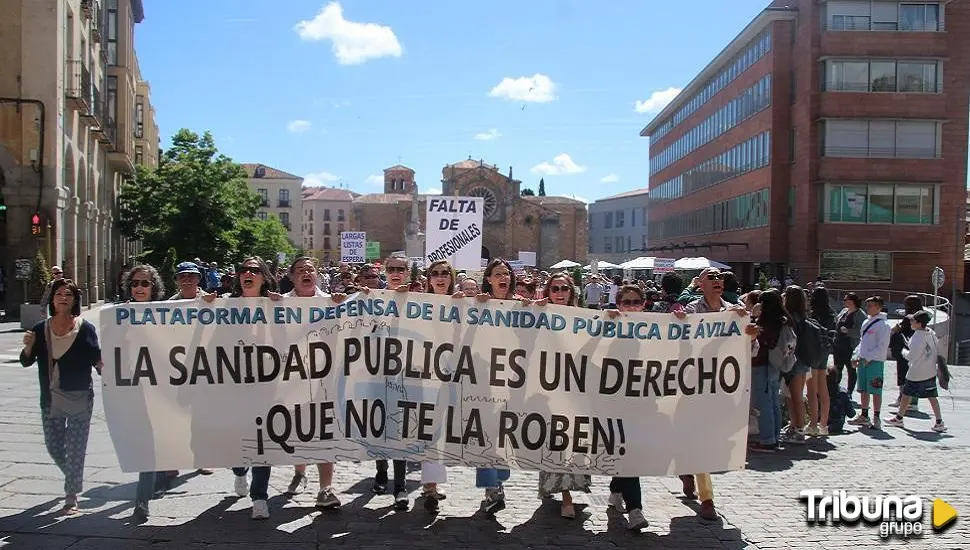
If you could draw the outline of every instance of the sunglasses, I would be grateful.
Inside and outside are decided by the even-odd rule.
[[[549,286],[549,291],[553,293],[564,292],[569,292],[572,288],[568,286]]]
[[[722,274],[707,274],[706,277],[707,279],[712,281],[721,280],[724,278]]]
[[[248,273],[256,275],[262,274],[261,268],[254,266],[245,266],[240,268],[239,272],[240,274],[244,273]]]
[[[132,288],[139,287],[148,288],[153,286],[153,283],[149,280],[132,280],[131,283]]]
[[[450,277],[451,273],[447,271],[432,271],[430,274],[431,277]]]
[[[407,270],[407,268],[402,266],[387,266],[385,269],[387,273],[405,273]]]
[[[618,305],[628,307],[638,307],[643,305],[643,300],[622,300],[618,302]]]

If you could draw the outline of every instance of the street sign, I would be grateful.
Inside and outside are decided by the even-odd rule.
[[[945,275],[943,269],[937,266],[932,270],[931,280],[934,288],[939,289],[943,286],[945,279]]]
[[[19,258],[15,260],[15,280],[25,280],[29,279],[33,269],[33,263],[31,259],[27,258]]]

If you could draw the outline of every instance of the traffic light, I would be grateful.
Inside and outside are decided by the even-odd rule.
[[[40,218],[39,214],[35,213],[32,217],[31,222],[32,220],[32,226],[31,231],[34,236],[40,235],[41,231]]]

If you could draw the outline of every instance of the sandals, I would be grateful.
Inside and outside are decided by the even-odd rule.
[[[75,515],[79,513],[78,501],[76,496],[68,496],[65,498],[65,502],[61,510],[61,513],[66,516],[71,516]]]

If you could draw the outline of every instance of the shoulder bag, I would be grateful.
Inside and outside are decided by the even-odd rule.
[[[53,332],[50,325],[50,319],[45,324],[45,337],[49,365],[50,391],[51,397],[49,413],[50,418],[71,418],[85,415],[89,412],[90,390],[64,390],[60,388],[60,368],[52,353],[52,340]]]

